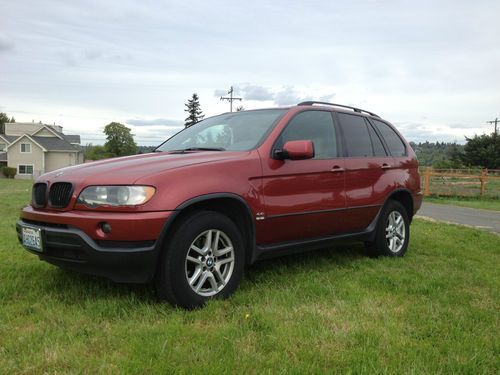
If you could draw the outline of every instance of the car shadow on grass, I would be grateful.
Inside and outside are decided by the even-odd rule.
[[[297,275],[313,272],[321,272],[321,267],[333,268],[351,268],[360,260],[366,258],[364,247],[362,243],[348,243],[337,245],[333,247],[273,258],[259,261],[246,269],[242,287],[243,291],[257,287],[272,278],[274,283],[278,282],[284,285],[290,282],[289,275]],[[61,302],[73,305],[106,299],[120,300],[135,303],[154,305],[158,304],[165,305],[156,295],[152,284],[127,284],[117,283],[101,277],[88,275],[66,270],[51,266],[51,270],[47,274],[43,288],[47,294]]]

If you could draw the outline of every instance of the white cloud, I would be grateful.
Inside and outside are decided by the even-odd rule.
[[[0,52],[9,50],[13,48],[14,48],[14,44],[12,40],[7,37],[6,35],[0,34]]]
[[[160,125],[165,126],[178,127],[184,125],[184,122],[179,120],[166,119],[162,118],[157,118],[155,119],[130,119],[126,120],[126,123],[132,125],[139,126],[143,126]]]
[[[289,2],[282,0],[245,2],[216,0],[208,2],[138,2],[131,0],[84,0],[73,2],[24,0],[0,2],[2,21],[0,37],[0,101],[3,111],[21,121],[41,118],[50,123],[55,121],[70,129],[89,129],[98,134],[102,126],[111,121],[171,119],[182,122],[185,117],[184,104],[194,91],[198,93],[203,111],[208,116],[227,111],[229,103],[220,101],[232,83],[248,109],[272,105],[291,105],[309,99],[356,105],[382,115],[394,123],[421,123],[420,134],[435,140],[489,129],[484,122],[499,116],[500,90],[500,48],[495,48],[500,30],[500,1],[488,0],[474,3],[454,0],[407,2],[377,2],[369,0],[350,2]],[[65,108],[78,108],[78,113],[69,113]],[[417,130],[406,128],[418,137]]]

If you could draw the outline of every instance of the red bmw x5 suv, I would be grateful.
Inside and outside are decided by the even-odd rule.
[[[238,286],[245,267],[260,259],[293,252],[325,247],[340,239],[361,240],[374,255],[403,256],[407,250],[412,217],[420,207],[422,199],[417,159],[410,146],[392,125],[373,113],[352,107],[320,102],[305,102],[289,108],[266,109],[228,113],[206,119],[178,133],[159,146],[154,153],[106,160],[67,168],[42,175],[34,184],[31,204],[23,208],[17,226],[18,237],[23,246],[41,259],[66,269],[107,277],[115,281],[139,283],[154,282],[159,296],[176,305],[188,308],[200,306],[209,298],[229,296]]]

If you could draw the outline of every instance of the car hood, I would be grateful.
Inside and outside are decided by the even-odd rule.
[[[227,159],[231,159],[241,157],[242,152],[227,152],[211,151],[193,152],[189,151],[184,153],[175,153],[163,152],[138,155],[108,159],[99,161],[91,162],[61,169],[43,175],[36,181],[68,181],[77,184],[91,185],[114,184],[134,184],[138,179],[173,169],[185,167],[196,164],[208,163]]]

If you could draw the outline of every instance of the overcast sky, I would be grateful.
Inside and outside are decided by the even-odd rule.
[[[357,106],[375,112],[396,125],[410,141],[464,141],[464,136],[493,131],[486,122],[500,116],[500,1],[421,1],[260,1],[174,1],[82,0],[76,1],[2,0],[0,4],[0,111],[15,116],[17,121],[38,121],[61,124],[67,134],[82,134],[82,143],[103,143],[103,126],[112,121],[125,123],[132,128],[138,144],[155,145],[179,129],[185,117],[184,104],[194,91],[199,94],[202,109],[207,116],[228,111],[229,104],[218,99],[233,84],[246,109],[290,105],[306,99],[320,99]]]

